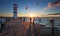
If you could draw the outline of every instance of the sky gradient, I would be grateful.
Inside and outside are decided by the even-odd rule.
[[[15,4],[15,2],[18,6],[18,16],[28,16],[30,14],[34,14],[35,16],[39,16],[47,14],[51,14],[54,13],[52,14],[56,13],[60,13],[60,0],[0,0],[0,16],[13,16],[13,4]]]

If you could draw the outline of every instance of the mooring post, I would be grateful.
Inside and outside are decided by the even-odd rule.
[[[54,36],[54,19],[50,19],[51,27],[52,25],[51,30],[51,36]]]

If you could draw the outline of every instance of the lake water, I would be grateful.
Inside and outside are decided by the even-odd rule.
[[[45,25],[46,27],[50,27],[51,25],[52,24],[48,21],[52,18],[35,18],[35,22],[33,22],[41,25]],[[58,17],[52,19],[54,19],[54,26],[56,27],[60,27],[60,18]],[[29,21],[29,18],[26,18],[26,21]],[[41,21],[39,23],[39,19],[41,19]]]
[[[34,22],[35,20],[34,24],[35,23],[42,25],[46,25],[44,26],[49,27],[51,26],[50,21],[49,23],[50,18],[35,18]],[[57,18],[52,18],[54,19],[54,23],[55,27],[60,27],[60,18],[56,17]],[[1,20],[3,24],[6,20],[5,18],[4,18],[0,18],[0,22]],[[30,21],[29,18],[24,19],[28,22]],[[39,19],[41,19],[40,23],[39,20]],[[0,24],[1,26],[1,22]]]

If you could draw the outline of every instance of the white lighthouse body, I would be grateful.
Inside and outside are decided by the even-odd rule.
[[[17,12],[14,12],[14,16],[13,14],[15,20],[16,18],[17,20]]]
[[[13,15],[14,19],[17,19],[17,7],[18,9],[17,4],[14,4],[13,7]]]

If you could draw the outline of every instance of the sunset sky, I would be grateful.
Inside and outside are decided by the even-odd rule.
[[[0,16],[13,16],[13,4],[15,4],[15,2],[18,6],[18,16],[29,16],[27,15],[32,14],[36,16],[39,16],[44,15],[42,16],[49,14],[60,13],[60,0],[0,0]]]

